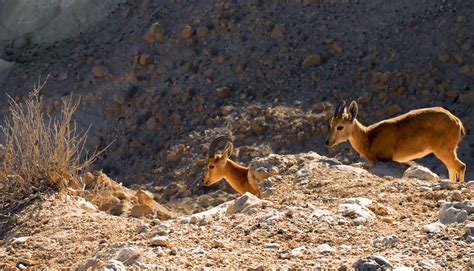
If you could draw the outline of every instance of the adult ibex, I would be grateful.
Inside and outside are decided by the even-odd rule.
[[[465,130],[461,121],[446,109],[439,107],[417,109],[396,117],[384,120],[366,127],[357,120],[358,106],[354,100],[347,108],[344,100],[336,107],[334,116],[330,121],[330,130],[326,140],[326,145],[331,147],[347,140],[357,152],[371,162],[391,160],[402,163],[426,156],[432,153],[447,166],[450,180],[464,181],[466,165],[458,159],[456,152],[459,142],[465,134]]]
[[[233,145],[229,136],[219,136],[211,142],[208,152],[207,165],[203,181],[205,186],[209,186],[223,179],[225,179],[233,189],[242,194],[249,192],[255,195],[259,196],[258,189],[248,179],[248,174],[249,168],[233,161],[229,159],[233,151]],[[226,142],[226,146],[224,150],[221,154],[216,154],[217,147],[224,142]]]

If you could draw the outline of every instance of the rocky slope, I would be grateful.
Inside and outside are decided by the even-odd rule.
[[[473,165],[473,84],[474,66],[472,4],[468,2],[392,1],[389,5],[384,1],[291,1],[287,3],[260,1],[237,2],[207,0],[192,4],[186,1],[128,1],[122,4],[105,20],[93,29],[75,37],[42,46],[30,43],[20,47],[13,41],[5,44],[2,58],[16,63],[2,83],[1,91],[20,99],[37,80],[51,74],[43,94],[46,99],[45,110],[54,114],[58,108],[60,98],[72,93],[83,101],[77,116],[78,125],[83,128],[91,126],[90,149],[111,145],[98,164],[108,175],[126,184],[149,183],[162,187],[162,195],[177,191],[172,197],[184,197],[203,194],[218,188],[230,191],[228,187],[204,188],[200,185],[204,155],[208,143],[216,134],[233,133],[239,161],[247,163],[253,158],[271,153],[295,153],[311,150],[337,156],[346,163],[359,159],[347,144],[332,153],[325,151],[322,140],[327,130],[327,120],[333,105],[344,99],[357,99],[360,105],[360,121],[367,124],[419,107],[430,106],[444,106],[460,117],[467,128],[467,135],[459,149],[461,159],[469,165]],[[444,166],[432,156],[421,162],[439,174],[447,174]],[[468,178],[474,178],[472,167],[468,166]]]
[[[166,220],[113,216],[104,212],[81,207],[81,198],[48,196],[17,214],[17,224],[3,241],[0,250],[4,268],[23,267],[45,268],[76,267],[80,270],[99,268],[121,270],[125,268],[234,268],[258,270],[315,267],[368,270],[392,267],[401,270],[444,268],[460,270],[474,268],[474,258],[472,247],[474,239],[474,193],[473,182],[466,186],[416,178],[395,178],[389,175],[375,175],[361,168],[343,165],[337,161],[312,152],[295,155],[272,155],[259,161],[259,165],[274,169],[278,174],[262,181],[261,186],[267,197],[262,200],[247,194],[202,212]]]

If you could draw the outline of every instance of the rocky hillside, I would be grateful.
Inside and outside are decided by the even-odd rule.
[[[260,200],[249,193],[202,212],[166,220],[155,218],[134,218],[127,214],[116,216],[95,209],[94,205],[78,197],[41,196],[36,202],[17,214],[15,225],[0,246],[1,268],[47,268],[76,267],[79,271],[91,268],[105,270],[124,270],[130,268],[150,269],[159,268],[233,268],[254,270],[287,269],[302,267],[318,267],[345,270],[355,268],[359,270],[384,270],[391,268],[398,270],[442,269],[471,270],[474,266],[474,256],[472,246],[474,239],[474,183],[462,186],[432,179],[434,175],[425,169],[409,170],[418,178],[397,178],[387,175],[374,175],[364,169],[343,165],[336,160],[311,152],[294,155],[275,155],[256,161],[263,168],[273,168],[276,175],[264,180],[260,186],[266,197]],[[386,169],[374,168],[371,172]]]
[[[1,58],[16,63],[2,82],[1,93],[8,93],[20,100],[35,82],[49,74],[49,81],[43,93],[46,100],[45,110],[53,114],[57,111],[60,97],[72,94],[83,101],[76,121],[83,129],[90,126],[89,149],[111,145],[97,165],[108,175],[125,184],[152,183],[164,195],[179,198],[206,193],[217,188],[232,191],[223,184],[219,187],[203,188],[200,181],[207,144],[216,134],[229,133],[234,134],[237,160],[247,163],[253,158],[271,153],[295,153],[311,150],[336,156],[346,163],[359,160],[347,143],[332,152],[325,151],[322,140],[327,130],[327,120],[334,105],[342,99],[359,101],[361,122],[368,124],[418,107],[444,106],[460,117],[467,128],[467,135],[459,149],[461,159],[469,165],[473,164],[474,155],[472,129],[473,125],[474,23],[470,16],[474,8],[469,2],[442,2],[397,0],[389,4],[384,1],[295,1],[280,2],[256,1],[201,1],[192,4],[186,1],[126,1],[112,11],[108,18],[90,30],[75,37],[43,45],[26,42],[5,41]],[[439,174],[446,175],[445,167],[432,156],[421,162]],[[468,166],[468,178],[474,178],[472,167]]]

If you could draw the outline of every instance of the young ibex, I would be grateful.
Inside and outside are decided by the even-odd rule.
[[[363,125],[356,119],[358,112],[358,104],[354,101],[347,107],[344,100],[335,109],[334,117],[330,121],[330,130],[326,140],[326,145],[331,147],[348,140],[356,151],[371,162],[392,160],[398,162],[404,163],[433,153],[448,169],[450,180],[464,181],[466,165],[457,158],[456,150],[459,142],[465,134],[465,130],[461,121],[447,110],[439,107],[417,109],[396,117],[381,121],[367,127]]]
[[[235,162],[229,159],[233,151],[233,145],[229,136],[219,136],[211,142],[208,152],[207,164],[207,168],[205,172],[203,182],[205,186],[209,186],[223,179],[225,179],[233,189],[242,194],[249,192],[259,197],[258,189],[248,179],[248,174],[249,168]],[[216,154],[216,149],[222,142],[226,142],[226,146],[224,150],[221,154]]]

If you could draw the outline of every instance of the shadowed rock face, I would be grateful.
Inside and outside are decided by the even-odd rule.
[[[74,36],[79,33],[86,30],[98,22],[107,17],[110,12],[123,0],[107,0],[101,1],[85,0],[0,0],[0,40],[4,40],[15,39],[26,34],[30,36],[32,42],[38,43],[43,42],[48,43]]]

